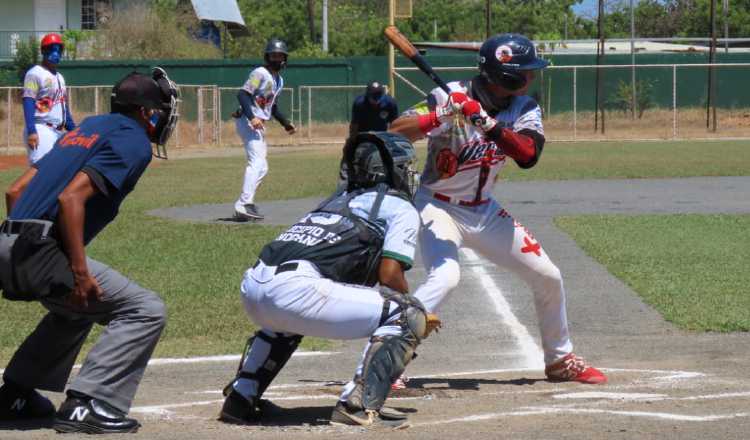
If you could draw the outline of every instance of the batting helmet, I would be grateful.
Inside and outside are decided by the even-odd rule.
[[[481,46],[479,52],[479,66],[480,74],[493,84],[499,85],[511,91],[520,89],[526,85],[526,78],[522,71],[542,69],[548,65],[548,61],[538,58],[533,43],[526,37],[516,34],[501,34],[489,38]]]
[[[380,183],[385,183],[391,188],[411,199],[416,184],[413,166],[415,159],[415,151],[413,145],[404,137],[395,133],[379,132],[362,132],[346,145],[344,155],[347,166],[348,180],[348,191],[372,187]]]
[[[61,35],[55,33],[51,33],[46,35],[42,38],[40,47],[43,52],[50,46],[57,44],[64,48],[64,44]]]
[[[264,59],[267,64],[272,66],[276,70],[280,70],[286,67],[286,63],[288,56],[288,49],[286,43],[282,40],[275,38],[271,38],[267,43],[264,53]],[[284,55],[284,61],[280,62],[272,62],[270,59],[270,53],[280,53]]]

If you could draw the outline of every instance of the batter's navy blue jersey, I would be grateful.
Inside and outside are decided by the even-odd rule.
[[[144,129],[135,120],[117,113],[86,118],[75,130],[67,133],[56,142],[52,150],[35,165],[38,171],[14,206],[9,218],[13,220],[30,219],[42,219],[55,221],[59,208],[58,197],[80,170],[89,176],[99,192],[87,201],[84,229],[84,242],[88,243],[109,223],[116,217],[121,203],[134,186],[150,162],[152,157],[151,144]]]
[[[378,106],[372,106],[367,100],[365,95],[361,95],[356,98],[353,104],[352,111],[352,122],[356,124],[358,132],[375,131],[387,131],[388,124],[393,121],[398,117],[398,109],[396,101],[391,97],[387,95],[383,95],[378,102]]]

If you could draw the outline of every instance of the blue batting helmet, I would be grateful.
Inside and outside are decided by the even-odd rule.
[[[489,38],[481,46],[479,52],[479,66],[480,74],[487,79],[490,83],[499,85],[509,90],[519,90],[526,84],[526,78],[521,71],[541,69],[548,66],[549,62],[538,57],[533,43],[527,38],[518,34],[500,34]]]

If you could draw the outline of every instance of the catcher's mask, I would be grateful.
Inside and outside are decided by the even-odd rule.
[[[391,188],[402,193],[411,200],[413,196],[417,180],[415,171],[413,167],[415,160],[415,151],[413,145],[404,137],[395,133],[379,132],[364,132],[359,134],[345,146],[344,157],[347,165],[348,191],[372,187],[380,183],[385,183]]]
[[[134,72],[126,76],[113,87],[111,98],[111,112],[127,113],[141,107],[154,111],[148,121],[147,128],[148,137],[154,145],[153,156],[162,159],[167,159],[166,144],[175,128],[178,118],[179,89],[175,83],[169,79],[163,68],[155,67],[150,76]]]

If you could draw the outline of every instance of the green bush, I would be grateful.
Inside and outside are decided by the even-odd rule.
[[[626,113],[633,112],[633,97],[632,99],[633,89],[631,83],[620,80],[614,93],[609,97],[605,103],[605,107],[609,109],[622,111]],[[636,106],[638,119],[641,119],[646,110],[655,106],[653,95],[654,80],[640,80],[636,82]]]
[[[21,84],[28,69],[40,63],[40,52],[39,43],[36,38],[30,37],[27,42],[19,41],[17,45],[17,51],[12,63],[17,79],[16,84]]]

